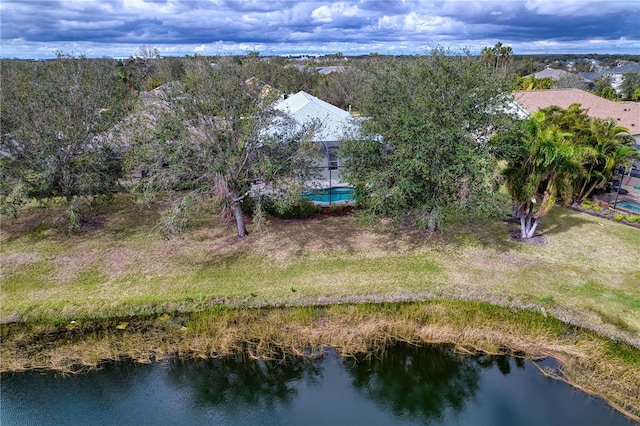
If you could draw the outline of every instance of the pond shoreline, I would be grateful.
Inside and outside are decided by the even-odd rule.
[[[31,370],[51,370],[72,374],[99,368],[105,363],[129,358],[142,363],[156,362],[174,358],[195,359],[218,358],[243,352],[260,359],[281,359],[285,355],[315,356],[326,347],[332,347],[341,355],[367,354],[373,356],[383,353],[387,346],[401,341],[417,345],[430,344],[452,345],[458,353],[469,354],[479,353],[512,355],[529,359],[552,357],[562,366],[558,371],[542,371],[555,378],[563,380],[586,392],[603,398],[614,407],[636,421],[640,421],[640,397],[634,387],[640,380],[640,357],[636,348],[601,336],[592,331],[567,324],[549,315],[541,308],[533,306],[528,308],[502,307],[475,301],[432,300],[423,302],[392,302],[289,307],[236,308],[219,306],[198,312],[74,321],[56,324],[39,322],[2,324],[1,373]]]

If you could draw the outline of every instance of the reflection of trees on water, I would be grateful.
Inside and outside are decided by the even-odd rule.
[[[239,410],[250,408],[262,407],[271,409],[280,404],[288,405],[297,394],[296,387],[299,381],[310,385],[317,384],[322,376],[321,359],[313,359],[289,356],[282,361],[269,361],[255,360],[244,354],[240,354],[235,356],[196,362],[186,362],[170,369],[168,376],[172,382],[184,388],[190,389],[196,404],[203,406],[208,405],[223,405]]]
[[[462,412],[468,399],[472,399],[477,391],[480,374],[479,369],[471,359],[453,355],[450,350],[435,346],[417,347],[406,345],[398,345],[390,348],[382,359],[373,358],[355,361],[345,360],[344,365],[351,376],[354,388],[358,390],[366,397],[374,402],[383,410],[390,410],[397,416],[407,417],[424,422],[441,418],[446,409],[450,409],[456,413]]]
[[[363,356],[355,362],[351,359],[342,360],[344,367],[352,379],[353,388],[378,405],[381,410],[422,422],[439,419],[448,411],[459,413],[464,410],[466,401],[474,398],[479,387],[480,369],[495,366],[504,374],[510,374],[510,357],[489,355],[473,357],[463,357],[453,354],[450,349],[436,346],[417,347],[409,345],[397,345],[389,348],[382,358],[367,359]],[[175,387],[185,389],[196,406],[214,406],[239,412],[261,408],[269,410],[292,404],[297,396],[300,386],[319,385],[323,379],[323,369],[328,368],[321,358],[287,357],[282,362],[254,360],[243,353],[232,357],[202,361],[177,362],[166,374]],[[516,359],[516,366],[524,368],[524,360]]]
[[[478,365],[484,368],[489,368],[495,364],[500,372],[505,375],[509,374],[511,370],[511,360],[514,360],[516,367],[520,369],[525,369],[525,360],[522,358],[512,357],[505,355],[482,355],[474,357],[474,358]]]

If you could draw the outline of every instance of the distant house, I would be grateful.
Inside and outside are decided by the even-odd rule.
[[[559,69],[547,68],[534,74],[535,79],[539,79],[548,78],[554,81],[558,81],[564,78],[575,76],[583,80],[585,87],[590,87],[594,86],[594,82],[592,80],[588,79],[583,76]]]
[[[555,81],[559,80],[560,78],[565,77],[572,75],[570,72],[559,69],[549,68],[545,69],[535,73],[534,76],[536,79],[549,78]]]
[[[579,89],[553,89],[551,90],[529,91],[519,91],[514,93],[514,99],[520,108],[530,114],[547,107],[555,105],[565,109],[574,104],[580,104],[589,116],[604,119],[613,118],[617,124],[627,128],[635,141],[636,149],[640,150],[640,103],[632,102],[619,102],[611,101]],[[632,175],[640,177],[636,170]]]
[[[634,73],[640,73],[640,64],[629,62],[611,69],[607,69],[593,73],[577,73],[583,78],[593,81],[608,77],[611,79],[611,86],[620,94],[620,87],[623,81],[625,74]]]
[[[343,72],[350,68],[351,67],[341,66],[325,66],[323,67],[316,67],[315,70],[318,74],[324,74],[324,75],[336,72]]]
[[[314,72],[318,74],[322,74],[325,75],[330,74],[335,72],[339,73],[347,70],[351,67],[345,66],[328,66],[310,67],[306,65],[298,64],[293,66],[299,71],[302,72]]]
[[[617,102],[606,99],[585,91],[577,89],[552,89],[550,90],[528,91],[519,91],[514,93],[514,99],[520,106],[530,114],[547,107],[555,105],[565,109],[574,104],[581,104],[583,109],[586,109],[589,116],[603,119],[614,118],[617,124],[627,128],[635,140],[637,145],[640,145],[640,103],[632,102]]]
[[[351,135],[357,134],[359,130],[359,120],[348,112],[326,102],[303,91],[293,94],[275,105],[275,109],[286,113],[294,119],[300,126],[317,123],[321,127],[314,133],[313,142],[322,144],[321,151],[323,159],[317,166],[322,177],[322,182],[319,182],[320,186],[342,186],[340,171],[340,159],[338,154],[339,142]]]

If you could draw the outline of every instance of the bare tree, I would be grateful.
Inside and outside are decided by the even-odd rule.
[[[285,179],[297,176],[302,179],[313,159],[313,149],[310,139],[312,129],[296,127],[286,116],[279,115],[272,107],[276,93],[265,86],[248,82],[242,66],[229,61],[222,61],[214,67],[204,59],[192,59],[185,64],[184,91],[173,93],[165,98],[165,107],[156,120],[153,131],[139,140],[135,148],[149,175],[145,182],[148,191],[179,188],[189,190],[178,205],[179,210],[187,208],[185,202],[195,201],[205,196],[212,196],[220,203],[222,210],[235,219],[238,235],[243,238],[247,233],[241,205],[254,185],[276,187]]]
[[[136,57],[143,59],[158,59],[160,56],[159,48],[150,46],[145,45],[141,45],[137,50],[135,54]]]

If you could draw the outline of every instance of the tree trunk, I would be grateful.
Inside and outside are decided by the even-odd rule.
[[[237,191],[232,191],[232,196],[231,205],[234,216],[236,221],[238,236],[241,238],[243,238],[248,234],[245,226],[243,214],[241,205]]]
[[[527,239],[532,238],[538,225],[540,221],[540,220],[538,217],[533,223],[533,224],[529,230],[528,231],[526,237]]]
[[[428,230],[432,232],[436,230],[437,224],[436,210],[432,210],[432,211],[428,213]]]
[[[520,211],[519,215],[521,230],[521,239],[527,239],[532,237],[540,221],[540,218],[534,218],[533,211],[534,207],[533,203],[529,202],[527,207],[526,205],[518,211]]]
[[[520,215],[521,233],[521,238],[526,238],[526,219],[524,214],[522,214]]]

